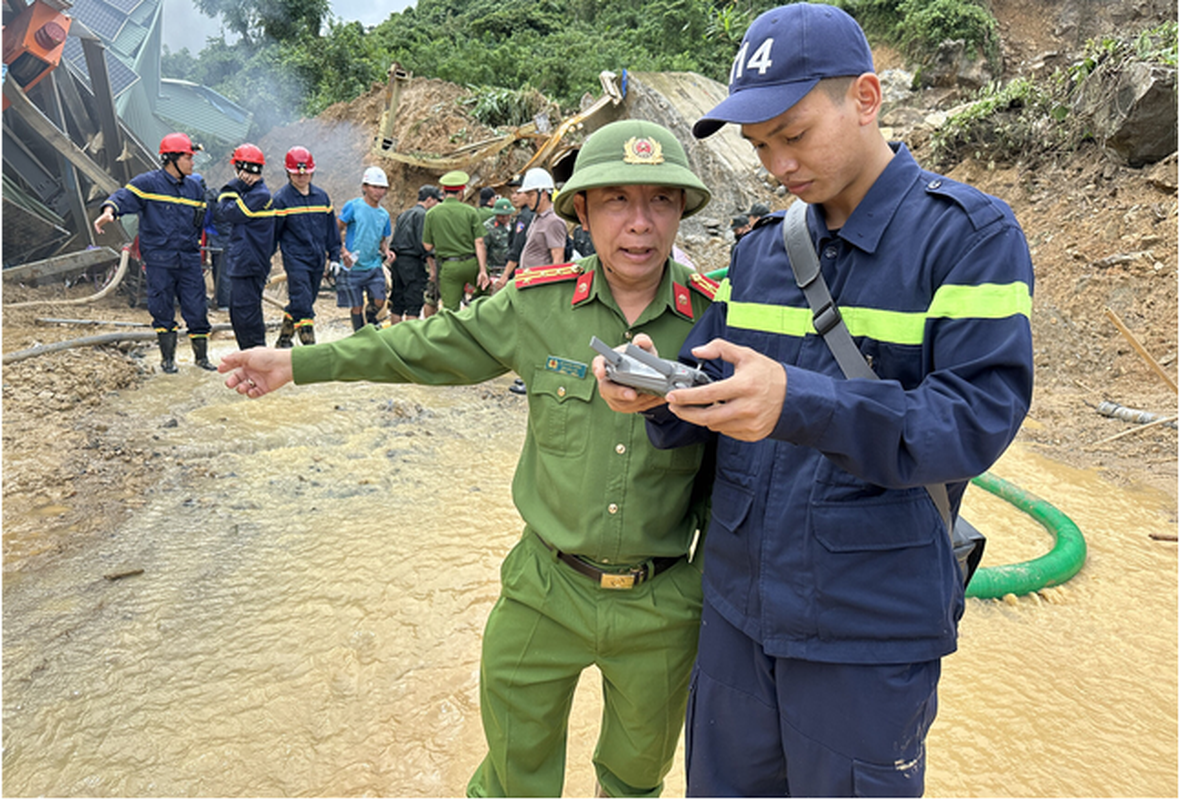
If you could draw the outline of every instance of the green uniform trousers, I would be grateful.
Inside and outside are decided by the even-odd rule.
[[[438,258],[438,279],[439,291],[442,307],[454,311],[459,311],[464,295],[465,285],[469,283],[476,287],[479,272],[478,259],[473,255],[470,259],[459,261],[444,261]]]
[[[689,677],[696,653],[702,599],[699,568],[685,560],[630,590],[607,590],[562,562],[529,531],[509,554],[501,568],[502,593],[489,616],[483,642],[481,673],[481,711],[489,753],[468,784],[469,797],[560,796],[564,781],[568,720],[579,675],[588,665],[597,665],[603,675],[603,715],[593,760],[599,782],[609,796],[658,796],[672,763],[684,720]]]

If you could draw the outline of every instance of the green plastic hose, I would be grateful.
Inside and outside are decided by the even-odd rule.
[[[1087,549],[1081,532],[1072,520],[1049,503],[990,473],[985,473],[971,482],[1003,499],[1029,515],[1056,537],[1056,543],[1048,553],[1035,559],[1013,564],[978,568],[967,589],[965,596],[998,599],[1008,594],[1021,595],[1064,583],[1078,573],[1084,565]]]

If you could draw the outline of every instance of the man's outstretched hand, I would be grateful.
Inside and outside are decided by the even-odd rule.
[[[242,351],[238,351],[222,357],[218,366],[219,373],[228,373],[225,383],[227,387],[255,399],[279,388],[293,379],[291,356],[290,350],[261,347],[257,347]]]

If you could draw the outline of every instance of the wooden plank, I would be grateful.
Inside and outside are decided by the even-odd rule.
[[[16,282],[35,285],[42,281],[82,272],[91,267],[119,259],[119,253],[108,247],[97,247],[56,256],[3,270],[3,281],[8,282]]]

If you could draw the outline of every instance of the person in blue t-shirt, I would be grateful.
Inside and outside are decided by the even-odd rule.
[[[338,217],[338,225],[342,239],[341,257],[342,267],[336,282],[338,308],[349,307],[354,331],[369,323],[376,325],[386,299],[386,277],[384,267],[392,262],[392,252],[388,247],[392,232],[391,216],[380,204],[388,189],[388,180],[383,170],[375,166],[365,169],[362,181],[362,196],[348,201],[342,208]],[[368,299],[367,308],[364,300],[367,293]]]

